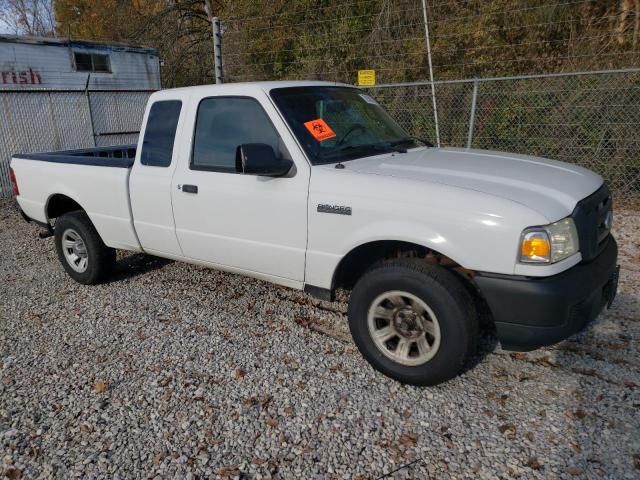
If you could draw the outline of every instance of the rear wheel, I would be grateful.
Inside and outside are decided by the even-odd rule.
[[[386,375],[402,382],[415,385],[434,385],[450,379],[459,373],[468,357],[475,351],[478,335],[478,328],[472,299],[461,280],[453,273],[441,267],[416,259],[399,259],[380,264],[367,272],[356,284],[351,294],[349,306],[349,324],[354,341],[365,358],[375,368]]]
[[[111,270],[115,261],[115,250],[105,245],[85,212],[75,211],[60,216],[55,225],[55,244],[59,259],[66,271],[73,279],[82,284],[95,284],[100,282]]]

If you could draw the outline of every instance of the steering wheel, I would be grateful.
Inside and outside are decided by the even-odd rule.
[[[359,123],[357,123],[350,127],[349,130],[336,142],[336,146],[340,146],[345,142],[348,137],[348,136],[357,131],[362,131],[360,132],[365,133],[367,131],[367,127]]]

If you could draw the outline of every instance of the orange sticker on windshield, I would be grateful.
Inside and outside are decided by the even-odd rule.
[[[305,126],[315,139],[320,142],[336,137],[335,133],[323,119],[317,119],[304,123]]]

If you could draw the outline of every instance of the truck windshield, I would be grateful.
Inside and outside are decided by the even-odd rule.
[[[395,122],[373,98],[356,88],[325,86],[279,88],[271,90],[271,96],[314,165],[340,162],[363,157],[398,151],[404,152],[408,148],[419,147],[421,141],[411,137]]]

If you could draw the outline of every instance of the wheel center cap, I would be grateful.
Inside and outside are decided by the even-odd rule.
[[[75,242],[72,248],[73,253],[78,256],[82,257],[85,253],[84,245],[83,244],[79,242]]]
[[[397,311],[394,316],[394,325],[398,333],[404,337],[411,338],[419,336],[421,332],[421,330],[417,315],[411,308],[404,308]]]

